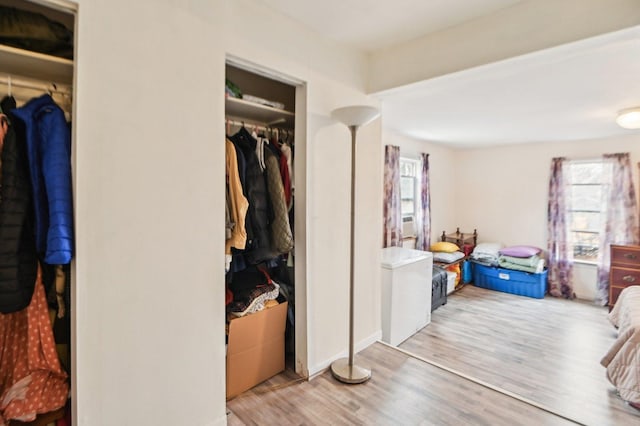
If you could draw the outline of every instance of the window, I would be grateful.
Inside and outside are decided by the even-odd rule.
[[[569,226],[571,234],[571,241],[573,248],[574,260],[592,262],[597,261],[600,237],[601,221],[603,163],[598,160],[593,161],[570,161],[570,177],[571,181],[570,194]]]
[[[418,160],[404,158],[400,158],[400,172],[401,206],[401,211],[403,222],[415,222],[416,204],[417,182]]]

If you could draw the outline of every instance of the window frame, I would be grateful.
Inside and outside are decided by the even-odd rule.
[[[399,171],[401,184],[400,185],[401,211],[402,223],[410,222],[416,223],[416,221],[418,190],[419,181],[418,180],[418,171],[420,164],[420,160],[407,157],[400,157],[399,161],[400,163]],[[402,191],[402,180],[409,178],[413,180],[413,196],[410,198],[405,197]],[[409,214],[402,213],[402,205],[403,201],[408,201],[411,200],[413,204],[413,212]],[[403,163],[407,163],[412,164],[413,171],[413,175],[403,174]]]
[[[570,170],[571,176],[570,182],[568,185],[570,188],[571,208],[567,210],[570,239],[572,257],[574,263],[581,263],[591,265],[597,265],[600,247],[599,243],[596,248],[595,257],[591,259],[578,258],[575,256],[576,246],[576,240],[575,235],[579,233],[596,235],[599,242],[602,234],[602,227],[601,223],[603,210],[574,209],[574,200],[573,187],[599,187],[601,195],[605,184],[602,180],[602,172],[598,183],[588,182],[583,182],[575,183],[573,177],[573,170]],[[597,230],[590,229],[586,230],[575,229],[573,221],[573,213],[579,213],[598,214],[600,223]],[[571,169],[574,165],[585,164],[603,164],[603,160],[599,158],[589,159],[567,160]]]

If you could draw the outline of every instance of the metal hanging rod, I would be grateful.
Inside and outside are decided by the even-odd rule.
[[[14,87],[19,88],[37,90],[52,94],[71,95],[71,91],[68,87],[54,83],[38,82],[19,78],[15,78],[9,75],[4,75],[0,74],[0,84],[4,85],[11,89]]]
[[[249,128],[263,131],[267,131],[276,130],[280,132],[293,133],[291,129],[287,129],[275,126],[272,126],[253,123],[250,121],[242,121],[229,119],[225,119],[225,124],[232,126],[240,126]]]

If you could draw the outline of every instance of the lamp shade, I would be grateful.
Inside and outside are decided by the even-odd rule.
[[[354,126],[358,127],[369,123],[375,119],[380,115],[379,111],[375,107],[360,105],[362,106],[352,106],[335,109],[331,114],[332,118],[337,120],[348,126]]]
[[[626,129],[640,129],[640,107],[635,107],[620,111],[616,120],[617,124],[622,127]]]

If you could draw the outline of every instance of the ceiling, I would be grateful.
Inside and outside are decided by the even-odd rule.
[[[428,33],[439,31],[475,18],[493,13],[502,8],[518,3],[523,0],[397,0],[391,1],[373,0],[259,0],[279,12],[332,39],[368,51],[378,50],[411,40]]]
[[[640,134],[639,130],[625,130],[615,124],[616,112],[622,109],[640,105],[640,26],[435,78],[376,94],[382,103],[384,128],[412,137],[454,146],[469,147],[547,141],[597,139],[630,134]],[[361,0],[326,0],[321,2],[296,0],[259,0],[331,39],[368,51],[378,50],[402,43],[425,34],[441,30],[513,5],[521,0],[397,0],[392,2]]]

